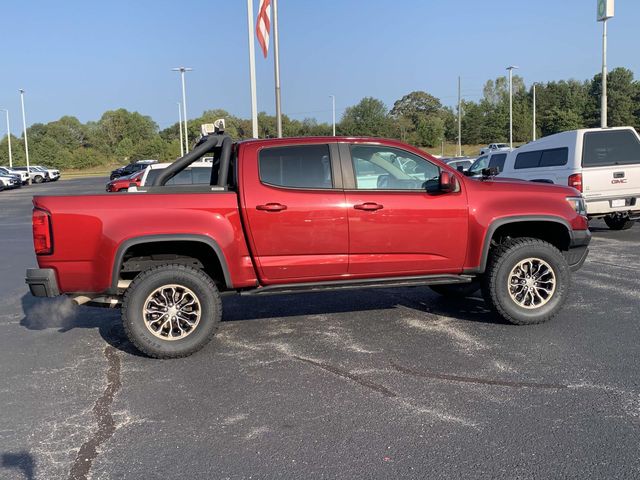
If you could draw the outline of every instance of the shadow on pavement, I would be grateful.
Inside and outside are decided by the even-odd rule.
[[[24,452],[8,453],[2,453],[1,458],[1,464],[2,468],[19,470],[26,479],[31,480],[35,478],[35,460],[31,454],[23,451]]]
[[[483,300],[479,298],[450,299],[442,297],[423,287],[393,289],[378,289],[256,297],[229,296],[223,299],[223,321],[248,321],[277,318],[387,310],[391,316],[401,307],[432,315],[447,317],[458,320],[483,323],[506,324],[504,320],[487,308]],[[30,330],[57,329],[61,334],[76,328],[97,329],[104,340],[116,349],[135,356],[143,356],[127,339],[120,320],[120,310],[77,305],[67,297],[39,298],[26,294],[21,299],[25,316],[19,324]]]
[[[345,313],[354,313],[375,310],[394,310],[403,307],[436,315],[460,320],[484,323],[507,323],[487,307],[483,300],[479,298],[449,299],[436,294],[423,287],[411,287],[409,288],[356,290],[258,297],[248,297],[230,296],[223,300],[223,321],[238,321],[313,315]]]

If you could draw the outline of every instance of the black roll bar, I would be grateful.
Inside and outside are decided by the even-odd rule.
[[[218,176],[218,184],[221,186],[226,186],[226,177],[228,170],[232,142],[231,138],[225,135],[214,135],[205,136],[195,147],[192,151],[180,158],[164,169],[160,173],[153,182],[152,186],[163,186],[173,177],[210,151],[222,144],[228,143],[226,155],[224,147],[220,159],[220,173],[224,168],[225,172],[225,177]]]

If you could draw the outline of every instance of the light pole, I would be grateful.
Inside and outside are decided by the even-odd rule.
[[[532,85],[532,108],[533,112],[532,125],[532,141],[536,141],[536,85],[535,81]]]
[[[179,121],[178,123],[179,127],[180,143],[181,153],[181,157],[184,156],[184,146],[183,139],[182,118],[182,114],[181,103],[177,102],[179,117]]]
[[[513,149],[513,90],[512,73],[513,69],[516,69],[520,67],[512,66],[506,67],[509,72],[509,136],[510,148]]]
[[[614,17],[614,0],[597,0],[597,21],[601,21],[603,23],[602,44],[602,83],[601,106],[601,128],[607,128],[608,121],[607,120],[607,22],[609,19]]]
[[[185,152],[189,154],[188,133],[187,120],[186,97],[185,76],[185,72],[191,71],[194,69],[187,67],[176,67],[171,70],[180,72],[181,76],[182,90],[182,105],[184,116],[184,138]]]
[[[9,114],[9,110],[7,109],[1,109],[6,113],[7,133],[8,146],[9,162],[9,167],[12,168],[12,158],[11,137],[10,129]]]
[[[335,95],[331,95],[329,96],[332,100],[332,133],[335,138],[336,135],[336,118],[335,99]]]
[[[26,123],[25,109],[24,102],[24,89],[19,89],[21,101],[22,114],[23,126],[23,132],[25,147],[25,151],[27,172],[29,175],[28,183],[30,186],[31,182],[29,156],[28,143]]]

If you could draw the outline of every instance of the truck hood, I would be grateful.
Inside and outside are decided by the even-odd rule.
[[[577,190],[566,185],[562,185],[524,180],[515,178],[497,177],[484,180],[478,177],[466,177],[465,180],[474,182],[481,185],[490,190],[498,190],[503,192],[511,190],[519,192],[529,192],[533,194],[542,194],[546,193],[553,194],[565,194],[571,196],[581,196],[582,194]]]

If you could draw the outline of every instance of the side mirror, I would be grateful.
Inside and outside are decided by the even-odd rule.
[[[439,181],[439,190],[445,193],[452,192],[456,190],[456,178],[449,171],[442,170],[440,174]]]
[[[464,166],[462,165],[458,165],[457,167],[457,171],[463,173],[464,171]]]

